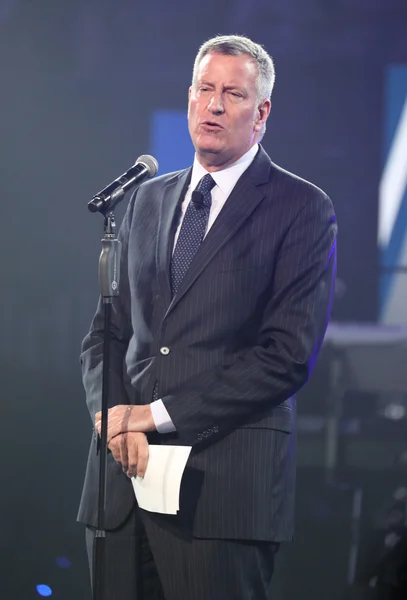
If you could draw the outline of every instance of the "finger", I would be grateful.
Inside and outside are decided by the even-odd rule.
[[[132,477],[136,476],[137,472],[138,456],[138,443],[137,438],[130,443],[128,443],[128,469],[127,473],[128,477]]]
[[[118,435],[121,458],[120,460],[122,467],[123,471],[127,474],[129,462],[128,453],[128,445],[127,434],[125,433],[119,436]]]
[[[120,433],[124,433],[124,431],[120,426],[120,424],[115,421],[115,420],[109,417],[108,418],[107,437],[108,443],[115,437],[119,435]]]
[[[101,412],[97,412],[95,415],[95,428],[97,431],[100,436],[101,424]]]
[[[126,414],[130,414],[129,407],[125,405],[118,405],[109,409],[108,418],[107,438],[109,440],[121,433],[126,432],[128,429],[127,425],[128,421]]]
[[[127,432],[125,428],[116,423],[109,423],[107,431],[107,437],[108,443],[114,438],[119,435]]]
[[[140,436],[140,442],[138,446],[138,453],[137,472],[137,476],[144,477],[146,470],[148,462],[149,456],[149,448],[147,440],[144,436]]]
[[[117,463],[121,464],[121,457],[120,440],[118,439],[119,435],[118,437],[113,439],[108,446],[112,453],[114,459]]]

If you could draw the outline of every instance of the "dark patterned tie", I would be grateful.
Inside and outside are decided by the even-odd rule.
[[[184,216],[175,249],[172,257],[171,266],[171,278],[172,294],[175,295],[204,237],[208,221],[211,204],[211,190],[215,186],[215,182],[210,174],[206,174],[201,180],[193,193],[198,192],[198,201],[190,201]],[[200,204],[199,198],[203,199]]]

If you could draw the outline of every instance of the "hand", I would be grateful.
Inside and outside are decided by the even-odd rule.
[[[107,440],[108,442],[120,433],[131,432],[147,432],[156,430],[150,407],[149,405],[118,405],[108,410],[108,425]],[[95,414],[95,427],[99,434],[101,433],[101,411]]]
[[[129,478],[135,476],[143,477],[146,471],[149,455],[149,448],[147,439],[145,433],[133,432],[119,434],[113,438],[108,445],[116,462],[121,465],[123,470]]]

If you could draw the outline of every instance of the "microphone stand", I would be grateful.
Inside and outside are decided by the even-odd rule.
[[[102,382],[101,433],[97,448],[100,455],[97,524],[93,549],[93,563],[92,582],[93,600],[104,600],[103,577],[105,566],[106,544],[106,533],[104,529],[105,513],[107,448],[109,372],[110,362],[110,339],[111,317],[113,298],[118,297],[119,291],[121,242],[116,239],[116,227],[113,209],[123,198],[126,192],[137,183],[141,183],[143,179],[155,176],[158,170],[158,164],[154,157],[147,155],[142,155],[137,160],[134,166],[119,178],[99,192],[88,204],[88,208],[92,213],[99,212],[104,215],[104,234],[99,262],[99,280],[101,301],[104,308],[103,363]]]
[[[110,360],[110,337],[111,315],[113,299],[119,295],[120,258],[121,250],[121,243],[116,237],[116,227],[114,214],[110,206],[104,214],[104,236],[102,240],[102,249],[99,261],[99,280],[101,300],[104,308],[103,370],[102,380],[101,435],[97,445],[100,457],[99,474],[98,509],[97,527],[94,539],[93,556],[93,600],[104,600],[103,577],[105,569],[106,543],[106,533],[104,529],[105,511],[107,443],[109,374]]]

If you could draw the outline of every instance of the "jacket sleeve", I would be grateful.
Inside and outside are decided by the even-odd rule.
[[[323,340],[330,314],[333,296],[336,267],[336,245],[337,225],[332,203],[326,195],[316,194],[302,209],[288,232],[280,249],[273,280],[272,290],[259,332],[257,345],[237,355],[232,364],[222,365],[203,373],[171,395],[163,397],[163,402],[177,430],[177,439],[180,444],[193,445],[201,443],[203,433],[211,432],[210,439],[206,435],[205,444],[216,442],[217,438],[226,435],[244,423],[288,399],[300,389],[310,376]]]

